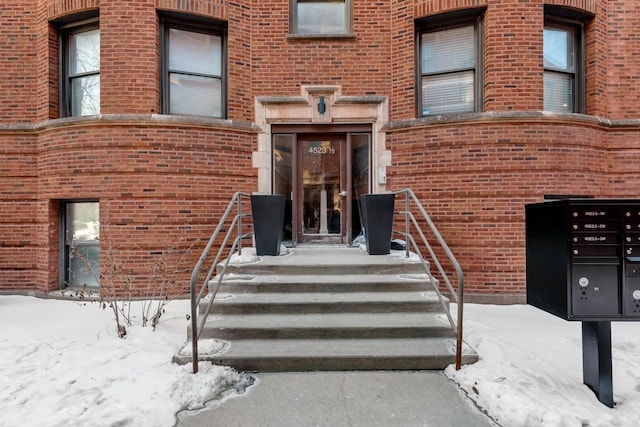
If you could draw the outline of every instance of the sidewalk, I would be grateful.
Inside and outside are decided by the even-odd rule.
[[[349,371],[337,372],[255,373],[256,383],[243,394],[210,403],[208,407],[199,411],[179,413],[177,427],[227,427],[240,426],[245,427],[260,426],[285,427],[292,426],[373,427],[384,426],[477,427],[488,427],[497,425],[479,411],[441,371]]]

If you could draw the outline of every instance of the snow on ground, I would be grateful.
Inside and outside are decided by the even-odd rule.
[[[201,364],[198,375],[191,374],[191,366],[178,366],[170,360],[186,339],[188,301],[176,300],[169,303],[157,329],[137,326],[127,328],[127,339],[118,339],[112,312],[101,309],[97,303],[16,296],[0,296],[0,426],[173,426],[176,420],[175,413],[182,408],[198,408],[212,398],[237,395],[236,390],[247,386],[250,378],[231,369]],[[640,419],[640,324],[633,322],[612,323],[614,410],[604,406],[582,382],[580,323],[564,321],[529,306],[496,306],[468,304],[465,308],[465,340],[480,354],[480,361],[456,371],[450,366],[445,374],[458,384],[478,406],[504,427],[533,426],[558,427],[639,426]],[[133,301],[132,313],[142,310]]]
[[[0,296],[0,426],[174,426],[175,413],[181,409],[202,407],[205,402],[235,387],[241,387],[246,377],[229,368],[200,364],[200,373],[191,375],[191,365],[181,366],[172,363],[172,356],[185,342],[188,321],[186,315],[190,310],[188,301],[178,300],[169,303],[158,327],[153,331],[151,327],[127,327],[126,339],[119,338],[116,333],[114,315],[108,307],[105,311],[95,302],[43,299],[21,296]],[[132,302],[131,314],[142,313],[141,302]]]
[[[640,426],[640,324],[636,322],[612,322],[613,385],[615,408],[611,409],[600,403],[594,393],[582,382],[582,361],[581,322],[568,322],[528,305],[501,306],[465,304],[464,340],[478,352],[481,360],[456,372],[451,365],[444,373],[459,385],[476,404],[502,426],[605,427],[618,426],[625,427]]]

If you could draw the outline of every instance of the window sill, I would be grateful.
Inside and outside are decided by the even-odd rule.
[[[294,40],[323,39],[327,40],[342,39],[354,39],[357,37],[355,33],[345,33],[343,34],[288,34],[287,37],[288,40]]]

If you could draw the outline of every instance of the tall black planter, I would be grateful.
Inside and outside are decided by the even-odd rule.
[[[285,197],[282,195],[251,195],[251,201],[256,247],[256,252],[258,256],[267,255],[279,256],[283,235],[283,226],[285,206]]]
[[[395,194],[366,194],[360,196],[361,207],[364,225],[367,251],[370,255],[384,255],[390,253]]]

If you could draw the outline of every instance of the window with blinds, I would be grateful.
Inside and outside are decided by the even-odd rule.
[[[204,28],[191,28],[167,20],[164,24],[163,45],[163,113],[168,114],[177,114],[205,116],[222,118],[226,115],[224,71],[225,67],[224,48],[224,35],[222,31],[205,30]]]
[[[420,82],[419,87],[421,94],[420,112],[422,116],[442,114],[472,112],[477,111],[479,86],[478,81],[479,54],[478,33],[479,22],[474,21],[465,25],[434,31],[421,32],[419,41],[420,47]]]
[[[576,112],[575,102],[576,72],[576,51],[577,40],[576,29],[572,28],[555,27],[546,25],[544,29],[543,36],[544,81],[544,110],[556,112]]]

